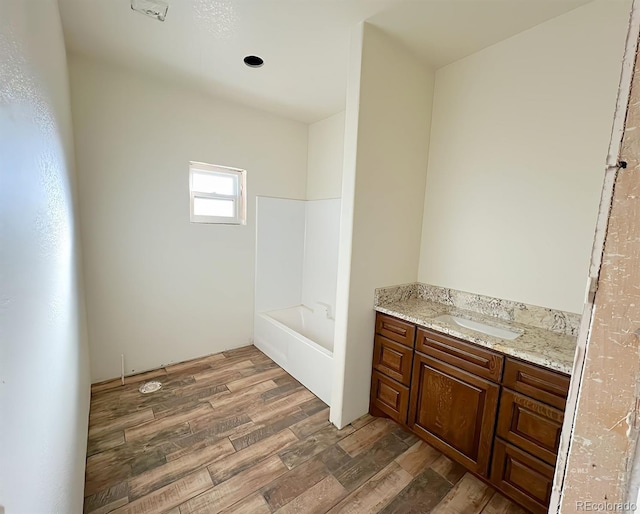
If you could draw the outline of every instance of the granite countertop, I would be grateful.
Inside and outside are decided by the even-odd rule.
[[[375,306],[376,311],[393,316],[426,328],[430,328],[528,362],[571,375],[577,338],[524,324],[500,319],[447,305],[417,298],[410,298]],[[514,340],[506,340],[442,321],[433,319],[444,314],[462,317],[494,326],[518,331],[522,334]]]

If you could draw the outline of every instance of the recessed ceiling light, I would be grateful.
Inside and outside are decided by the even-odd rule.
[[[258,68],[264,65],[264,60],[258,56],[252,55],[249,56],[244,57],[244,63],[249,67],[254,68]]]
[[[133,10],[160,21],[165,21],[169,5],[161,0],[131,0],[131,9]]]

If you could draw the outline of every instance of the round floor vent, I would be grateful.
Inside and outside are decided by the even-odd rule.
[[[161,389],[162,385],[159,381],[150,381],[143,384],[139,387],[139,392],[143,394],[146,394],[155,392]]]

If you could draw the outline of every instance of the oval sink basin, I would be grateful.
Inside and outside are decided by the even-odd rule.
[[[513,340],[522,335],[520,331],[504,328],[496,327],[479,322],[460,317],[445,314],[434,318],[435,321],[441,321],[452,324],[499,338],[509,340]]]

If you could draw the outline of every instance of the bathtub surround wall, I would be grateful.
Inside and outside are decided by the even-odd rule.
[[[300,200],[259,197],[256,200],[256,228],[255,313],[283,309],[301,304],[302,292],[305,237],[305,202]]]
[[[313,308],[318,301],[330,305],[330,317],[334,318],[336,297],[340,211],[340,199],[305,201],[305,236],[302,281],[302,304]]]
[[[437,70],[424,217],[418,281],[571,312],[581,312],[606,157],[612,124],[631,1],[597,0]]]
[[[256,283],[255,302],[255,312],[258,313],[302,305],[314,310],[319,302],[328,305],[332,318],[335,305],[340,208],[340,200],[303,201],[280,198],[258,197],[257,203]]]
[[[412,282],[417,279],[425,185],[434,74],[404,48],[375,27],[365,24],[358,27],[353,36],[347,94],[338,285],[334,357],[336,368],[331,414],[331,421],[340,428],[368,411],[374,324],[372,305],[374,289],[388,284]]]
[[[56,1],[2,0],[0,6],[0,513],[82,513],[90,387],[87,341],[74,196],[74,163],[67,69],[62,29]]]
[[[578,314],[491,297],[420,283],[413,283],[376,289],[374,299],[374,307],[381,307],[414,298],[425,300],[492,317],[507,321],[519,323],[573,337],[577,336],[581,318]]]
[[[331,399],[333,368],[333,351],[335,301],[340,209],[340,200],[304,201],[259,197],[257,203],[256,280],[254,331],[254,344],[329,405]]]
[[[80,209],[87,278],[87,298],[94,382],[120,375],[120,353],[124,353],[127,374],[250,344],[253,334],[255,247],[255,195],[306,198],[307,125],[211,97],[133,72],[72,56],[70,60],[72,101],[78,165]],[[193,160],[247,169],[248,211],[246,227],[189,223],[188,162]]]

